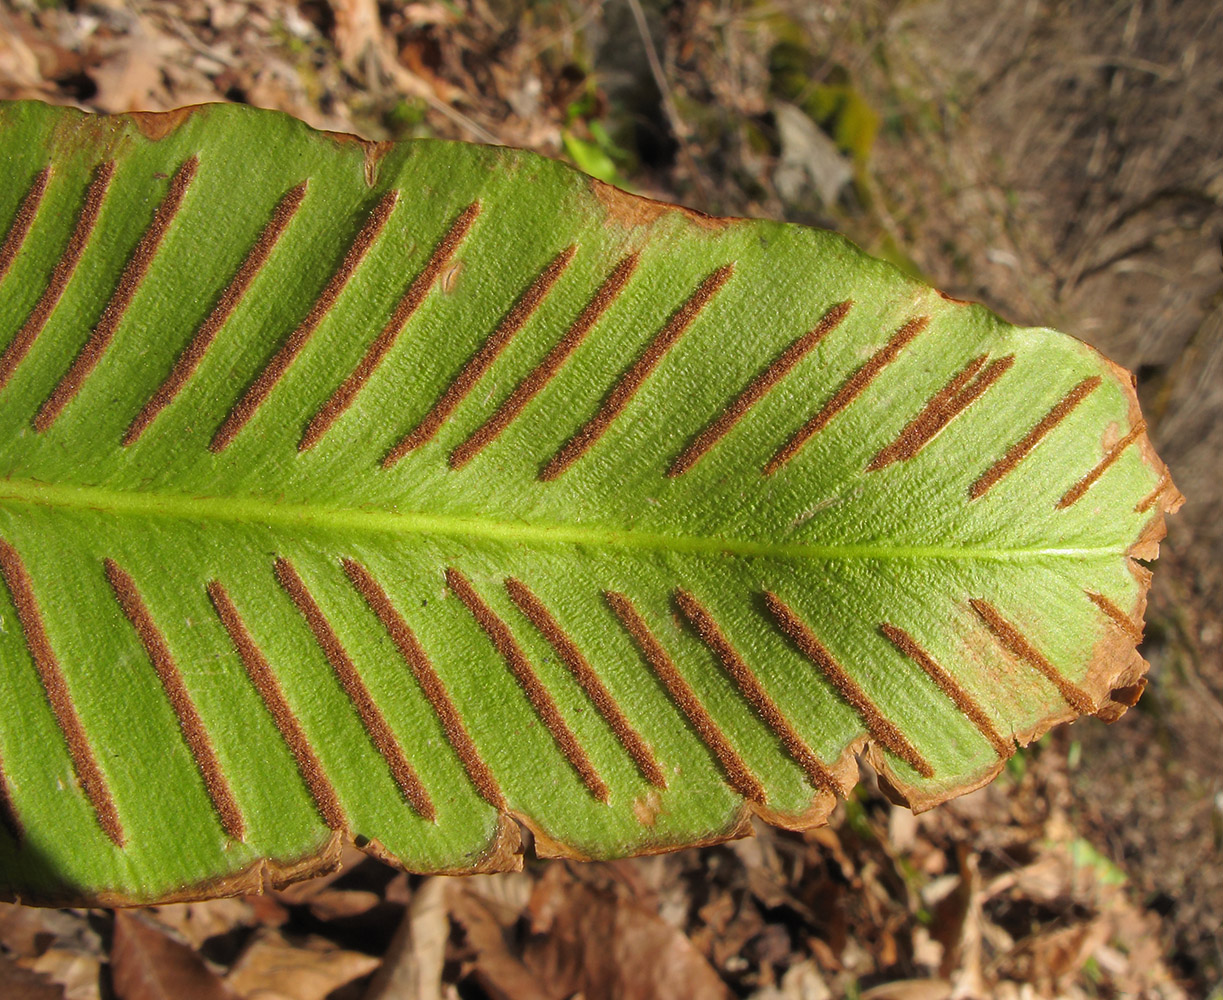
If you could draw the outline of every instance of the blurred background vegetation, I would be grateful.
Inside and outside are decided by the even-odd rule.
[[[762,216],[840,229],[867,249],[958,297],[981,300],[1011,320],[1068,330],[1135,372],[1152,435],[1189,503],[1173,523],[1154,583],[1145,646],[1152,684],[1139,706],[1111,730],[1093,719],[1062,729],[1017,758],[996,786],[917,820],[893,809],[867,784],[825,830],[804,837],[764,831],[757,842],[607,866],[529,865],[525,875],[456,883],[436,906],[442,943],[432,996],[689,996],[614,978],[598,953],[641,967],[659,984],[670,961],[690,987],[709,971],[728,995],[780,1000],[845,995],[877,998],[1223,996],[1223,468],[1223,9],[1213,0],[684,0],[263,0],[0,0],[0,98],[33,98],[114,113],[226,100],[285,110],[315,125],[376,139],[447,138],[529,147],[631,190],[715,214]],[[312,992],[279,979],[259,996],[370,996],[423,945],[409,933],[415,902],[442,891],[366,862],[338,880],[242,907],[162,908],[143,928],[193,952],[232,995],[255,996],[252,949],[276,946],[308,966],[317,954],[366,956]],[[0,960],[81,997],[114,991],[113,918],[96,914],[33,939],[14,935],[10,907],[0,919]],[[596,941],[574,929],[591,911],[606,915]],[[617,914],[632,912],[642,933],[619,937]]]

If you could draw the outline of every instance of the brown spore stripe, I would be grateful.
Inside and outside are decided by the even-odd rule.
[[[408,802],[421,816],[430,821],[436,821],[436,810],[430,798],[352,661],[326,617],[294,567],[286,558],[278,557],[275,564],[276,577],[305,620],[354,707],[373,744],[386,761],[393,778]]]
[[[539,480],[552,481],[562,474],[597,442],[629,403],[666,354],[733,274],[733,265],[724,265],[709,275],[689,298],[671,317],[646,348],[626,371],[591,419],[576,432],[540,470]]]
[[[82,208],[65,250],[53,270],[47,286],[23,325],[0,357],[0,390],[6,386],[18,366],[25,357],[52,314],[73,275],[95,226],[115,169],[114,161],[107,161],[99,166],[86,192]]]
[[[667,472],[668,477],[676,477],[690,470],[719,441],[732,430],[737,423],[848,315],[853,303],[847,300],[831,308],[811,331],[793,341],[766,369],[752,380],[739,396],[678,455]]]
[[[469,777],[483,798],[496,808],[503,811],[507,804],[498,782],[480,755],[447,691],[413,632],[381,586],[364,566],[350,559],[343,559],[343,567],[353,585],[374,612],[392,639],[440,721],[447,737]]]
[[[32,225],[45,192],[51,173],[51,167],[47,166],[37,174],[14,217],[4,241],[0,246],[0,281],[4,278],[24,243]]]
[[[484,448],[498,437],[559,371],[569,357],[622,291],[639,264],[639,255],[634,253],[622,259],[562,337],[535,369],[530,372],[487,420],[451,453],[449,463],[452,470],[462,468]]]
[[[1121,454],[1146,431],[1145,421],[1139,420],[1132,429],[1111,448],[1101,461],[1063,495],[1055,505],[1057,509],[1064,509],[1077,502],[1100,477],[1120,458]]]
[[[343,260],[313,304],[309,312],[272,357],[246,392],[233,407],[216,432],[209,446],[213,454],[223,451],[252,418],[307,343],[328,312],[333,308],[348,283],[379,236],[397,203],[400,192],[392,189],[381,197],[350,246]]]
[[[775,594],[765,591],[763,595],[766,605],[784,634],[791,640],[801,653],[817,666],[840,695],[859,715],[872,738],[895,756],[909,764],[917,773],[926,778],[934,777],[933,768],[909,741],[905,735],[880,711],[857,683],[822,644],[804,621]]]
[[[299,771],[314,801],[319,814],[326,825],[333,830],[347,831],[348,824],[340,801],[301,725],[285,698],[281,687],[262,652],[254,641],[228,593],[219,581],[210,581],[206,588],[215,609],[234,646],[253,685],[262,699],[284,741],[295,759]]]
[[[86,733],[73,704],[70,692],[48,639],[29,577],[19,553],[7,542],[0,538],[0,569],[13,601],[25,641],[54,715],[65,739],[78,781],[92,805],[102,830],[119,848],[125,845],[125,834],[107,784],[99,768]]]
[[[834,417],[849,406],[874,380],[928,324],[929,316],[921,316],[913,319],[901,326],[891,339],[849,377],[817,413],[800,428],[782,448],[766,463],[763,472],[766,476],[774,474],[797,455],[811,437],[823,430]]]
[[[270,219],[213,309],[176,361],[169,374],[131,423],[122,440],[124,447],[134,444],[162,411],[171,404],[195,372],[221,329],[228,320],[265,264],[303,201],[308,185],[303,181],[285,194],[275,208]]]
[[[1134,622],[1123,610],[1102,594],[1090,591],[1085,592],[1094,605],[1137,644],[1143,641],[1143,629],[1141,623]]]
[[[299,451],[306,451],[314,447],[348,408],[393,347],[406,324],[423,302],[464,239],[481,211],[480,202],[474,202],[462,211],[436,246],[429,260],[397,304],[390,318],[378,336],[370,345],[357,366],[310,421],[299,443]]]
[[[610,791],[561,715],[551,695],[535,673],[507,626],[479,596],[464,575],[456,569],[446,569],[446,585],[466,607],[489,638],[519,684],[556,743],[592,794],[601,801],[608,802]]]
[[[1092,376],[1081,381],[1074,387],[1019,441],[1008,450],[1005,455],[972,484],[969,491],[970,500],[980,498],[1018,465],[1047,434],[1063,420],[1103,382],[1100,376]]]
[[[952,702],[961,713],[967,717],[992,746],[1000,758],[1007,759],[1015,753],[1015,746],[1013,742],[1002,737],[982,708],[962,686],[907,632],[888,623],[881,623],[880,630],[898,651],[916,662]]]
[[[565,632],[541,600],[521,581],[512,578],[505,580],[505,587],[512,601],[543,636],[586,693],[645,778],[659,788],[667,788],[667,782],[651,748],[633,727],[613,697],[574,642]]]
[[[987,359],[985,354],[971,360],[942,390],[931,399],[923,410],[903,430],[895,441],[881,450],[868,465],[868,471],[876,471],[896,461],[906,461],[914,457],[962,412],[976,400],[1014,364],[1015,356],[1009,355],[992,362],[981,371]]]
[[[20,844],[24,837],[24,829],[11,798],[8,780],[4,772],[2,759],[0,762],[0,829],[5,830],[14,841]]]
[[[874,471],[885,467],[893,462],[915,455],[923,444],[933,436],[931,428],[944,425],[951,419],[946,415],[951,404],[987,361],[987,355],[981,355],[974,358],[931,398],[919,414],[905,426],[895,441],[881,449],[867,466],[868,471]]]
[[[1139,513],[1147,512],[1153,508],[1158,500],[1168,488],[1171,484],[1171,479],[1169,475],[1165,473],[1152,491],[1136,503],[1134,507],[1134,512]]]
[[[1081,689],[1062,675],[1053,664],[1029,643],[1016,626],[1003,617],[994,607],[984,600],[973,598],[968,602],[1004,649],[1036,669],[1054,684],[1067,704],[1082,715],[1094,711],[1094,706],[1089,696]]]
[[[104,571],[122,610],[133,627],[151,662],[177,718],[186,744],[204,781],[205,787],[226,833],[235,840],[243,841],[245,833],[244,819],[217,759],[207,730],[199,716],[163,636],[151,616],[131,576],[109,557],[104,562]]]
[[[788,752],[805,771],[815,787],[836,794],[839,790],[833,777],[796,730],[725,635],[710,612],[688,591],[677,588],[674,595],[677,606],[701,639],[713,652],[737,686],[744,697],[774,732]]]
[[[571,245],[556,256],[519,298],[495,330],[457,374],[418,425],[394,446],[383,461],[384,468],[390,468],[411,451],[423,446],[431,440],[539,307],[569,264],[578,248]]]
[[[183,162],[172,178],[167,192],[123,271],[118,284],[95,327],[68,370],[57,384],[32,421],[34,429],[41,433],[49,429],[64,409],[75,397],[86,379],[94,370],[109,346],[119,325],[141,286],[168,230],[180,210],[184,198],[196,174],[199,162],[198,157],[192,156]]]
[[[667,690],[671,698],[687,718],[704,744],[708,747],[724,773],[731,788],[747,800],[763,805],[768,800],[764,787],[732,745],[675,665],[626,595],[607,591],[604,596],[613,612],[639,648],[645,661]]]

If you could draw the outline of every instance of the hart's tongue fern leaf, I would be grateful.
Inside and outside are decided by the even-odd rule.
[[[764,222],[715,220],[626,196],[534,154],[436,142],[375,146],[314,132],[282,115],[224,106],[165,116],[96,118],[31,103],[0,110],[0,886],[25,900],[131,902],[241,891],[330,865],[344,835],[417,872],[511,868],[521,822],[544,853],[608,858],[735,837],[753,814],[787,827],[817,825],[856,779],[855,753],[865,752],[893,793],[922,808],[990,780],[1018,742],[1085,712],[1113,718],[1140,692],[1145,569],[1178,496],[1145,436],[1129,377],[1084,345],[1048,330],[1012,328],[982,308],[948,301],[829,233]]]

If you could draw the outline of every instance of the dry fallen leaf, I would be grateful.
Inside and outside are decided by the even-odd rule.
[[[442,977],[449,926],[446,903],[447,887],[445,877],[426,878],[413,895],[403,919],[363,1000],[398,1000],[403,997],[415,1000],[442,1000]]]
[[[0,944],[10,955],[22,958],[34,958],[46,951],[53,941],[70,941],[84,945],[98,945],[97,934],[89,927],[85,911],[63,910],[29,907],[17,904],[0,903]]]
[[[370,973],[380,964],[378,959],[365,954],[341,949],[323,938],[311,937],[296,945],[276,931],[264,931],[257,934],[240,958],[226,980],[230,988],[246,1000],[323,1000],[336,989]]]
[[[630,901],[567,880],[564,868],[555,864],[544,873],[528,908],[532,934],[524,950],[524,963],[544,981],[555,995],[570,997],[579,991],[586,1000],[686,1000],[693,997],[710,1000],[732,996],[720,976],[683,933],[664,923],[658,916]]]
[[[111,972],[113,989],[118,1000],[232,1000],[235,996],[208,967],[193,949],[172,939],[138,915],[120,910],[115,913],[113,943],[111,953]]]
[[[450,894],[450,914],[463,930],[466,947],[470,953],[465,963],[470,964],[473,977],[493,1000],[560,1000],[559,996],[546,989],[533,972],[512,954],[503,935],[502,927],[486,903],[475,894],[458,887]]]
[[[952,985],[946,981],[938,978],[928,980],[901,980],[875,987],[862,993],[862,1000],[948,1000],[952,995]]]
[[[178,934],[193,947],[198,949],[211,938],[230,933],[239,928],[255,924],[258,920],[255,909],[248,900],[237,898],[225,898],[205,902],[174,904],[158,907],[151,911],[158,922]]]
[[[101,962],[96,953],[80,948],[60,948],[52,947],[35,959],[28,959],[18,962],[22,967],[42,975],[62,987],[65,1000],[101,1000],[99,977]]]
[[[5,1000],[64,1000],[63,988],[38,974],[23,968],[5,956],[0,955],[0,982]]]

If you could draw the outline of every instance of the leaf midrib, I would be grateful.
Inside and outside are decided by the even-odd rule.
[[[478,538],[503,542],[526,542],[664,551],[679,553],[818,560],[984,560],[1010,562],[1064,558],[1081,559],[1112,558],[1125,553],[1122,547],[1074,547],[994,548],[948,545],[916,545],[776,543],[733,538],[665,534],[580,525],[514,522],[436,514],[273,502],[258,498],[203,497],[145,491],[121,491],[89,486],[47,483],[29,479],[7,479],[0,482],[0,503],[12,502],[130,516],[156,517],[195,522],[208,521],[330,529],[336,532]]]

